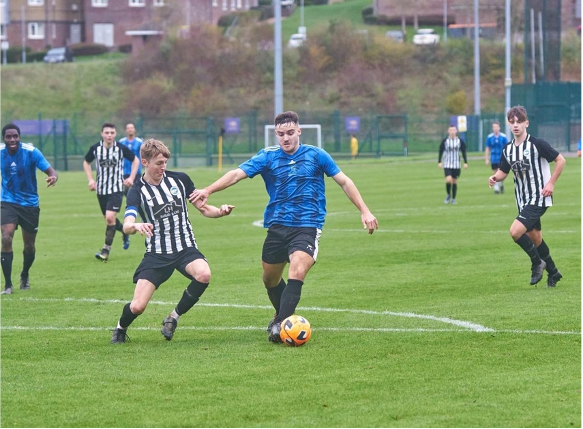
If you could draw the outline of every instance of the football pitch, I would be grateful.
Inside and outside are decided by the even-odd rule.
[[[56,187],[47,189],[40,172],[41,223],[37,241],[37,257],[31,271],[30,292],[17,289],[22,262],[22,238],[18,230],[14,240],[13,294],[1,297],[1,426],[6,427],[581,427],[581,159],[569,158],[555,189],[554,206],[542,217],[543,235],[563,276],[556,288],[545,288],[547,274],[537,286],[529,286],[530,260],[511,239],[507,230],[517,214],[510,175],[504,194],[496,195],[486,185],[490,170],[477,156],[461,174],[456,206],[444,205],[445,189],[442,169],[438,170],[435,157],[342,161],[338,166],[353,179],[381,227],[371,237],[362,228],[359,213],[332,179],[326,179],[328,216],[322,233],[318,261],[308,275],[297,312],[312,322],[312,338],[304,347],[294,348],[268,343],[265,328],[273,313],[261,281],[261,250],[266,231],[258,225],[268,198],[261,178],[249,179],[209,198],[210,205],[235,204],[232,216],[207,220],[191,207],[190,214],[200,250],[206,255],[213,273],[210,286],[197,305],[181,318],[173,340],[167,343],[160,333],[161,323],[178,302],[188,281],[177,273],[155,293],[151,304],[129,329],[130,343],[110,345],[111,331],[133,293],[132,276],[144,253],[143,239],[134,234],[129,250],[123,251],[121,236],[117,234],[108,264],[93,258],[103,244],[105,225],[94,193],[89,192],[83,172],[62,172]],[[214,168],[186,169],[197,187],[203,187],[221,176]]]

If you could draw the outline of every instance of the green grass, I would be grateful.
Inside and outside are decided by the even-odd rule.
[[[72,63],[53,64],[37,63],[9,65],[1,68],[2,88],[2,122],[5,123],[10,120],[35,119],[41,115],[43,119],[69,119],[77,130],[82,129],[86,126],[93,131],[101,125],[100,121],[93,119],[93,123],[83,124],[85,117],[98,118],[102,121],[116,119],[114,114],[122,103],[123,90],[120,89],[121,81],[119,70],[123,60],[116,56],[96,57]]]
[[[461,174],[457,206],[443,206],[443,176],[433,160],[395,158],[339,163],[343,170],[354,180],[381,226],[371,237],[361,229],[360,216],[337,185],[327,178],[328,212],[317,263],[307,277],[298,311],[313,324],[312,340],[298,349],[269,343],[263,330],[273,313],[261,282],[261,249],[265,232],[251,223],[260,218],[267,198],[261,179],[247,180],[210,198],[213,204],[231,203],[237,206],[231,217],[215,220],[190,212],[199,246],[208,259],[213,273],[211,284],[195,308],[182,317],[173,341],[166,342],[159,332],[162,319],[172,310],[188,282],[177,273],[159,289],[145,312],[130,328],[131,343],[110,346],[110,332],[133,293],[132,275],[144,252],[140,238],[133,235],[130,249],[124,252],[117,236],[108,264],[99,263],[93,256],[103,242],[104,226],[94,194],[89,192],[81,172],[62,173],[56,188],[41,188],[41,223],[29,292],[18,291],[1,299],[1,346],[2,427],[581,427],[581,160],[569,159],[555,190],[555,204],[542,218],[544,236],[564,277],[556,288],[529,285],[529,260],[510,238],[507,231],[516,213],[510,180],[505,195],[495,195],[486,186],[489,170],[477,159]],[[204,186],[220,176],[216,170],[203,168],[188,171],[197,186]],[[17,232],[13,278],[17,281],[22,261],[22,240]]]

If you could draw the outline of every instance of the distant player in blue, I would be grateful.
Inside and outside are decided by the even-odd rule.
[[[503,149],[508,142],[507,136],[503,133],[500,132],[501,127],[499,121],[494,121],[492,124],[492,133],[489,134],[486,141],[485,158],[485,164],[490,165],[494,173],[498,170]],[[494,186],[494,193],[504,193],[504,184],[502,180],[501,182],[496,182]]]
[[[300,143],[301,130],[296,112],[287,111],[275,117],[275,134],[279,145],[263,149],[236,169],[230,171],[208,187],[193,192],[188,199],[193,203],[200,199],[205,203],[210,195],[235,184],[243,179],[261,174],[270,199],[264,213],[264,227],[268,229],[262,252],[263,270],[263,282],[270,300],[275,309],[275,315],[268,325],[269,341],[280,342],[281,322],[294,313],[299,302],[305,277],[317,259],[319,239],[321,235],[326,213],[326,207],[324,175],[331,177],[342,189],[353,204],[359,209],[363,226],[371,235],[378,226],[378,222],[366,205],[353,181],[342,172],[327,152],[322,149]],[[282,276],[287,262],[289,266],[287,285]]]
[[[136,129],[134,123],[130,122],[125,126],[126,137],[119,140],[119,142],[129,148],[135,155],[138,159],[139,164],[137,173],[133,179],[134,183],[137,178],[141,177],[142,169],[142,165],[140,155],[140,149],[143,143],[142,139],[136,136]],[[131,174],[132,162],[124,158],[123,175],[124,180],[128,178]],[[126,196],[130,187],[124,186],[124,193]]]
[[[24,244],[23,255],[23,268],[20,278],[20,289],[25,290],[30,289],[29,276],[29,270],[35,260],[35,243],[39,222],[40,211],[36,175],[37,168],[47,175],[46,181],[48,186],[54,186],[58,179],[58,175],[39,150],[29,143],[20,143],[20,128],[13,124],[8,124],[3,127],[2,132],[4,144],[0,144],[0,156],[2,179],[0,216],[2,237],[1,264],[5,280],[5,288],[0,294],[11,294],[13,290],[11,275],[13,258],[13,250],[12,245],[14,234],[19,225],[22,229],[22,235]]]

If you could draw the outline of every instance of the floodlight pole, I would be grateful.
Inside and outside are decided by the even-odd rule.
[[[281,0],[273,0],[275,21],[274,26],[274,116],[275,116],[283,112],[283,81],[282,68],[283,70],[282,61],[282,40],[281,17]]]
[[[475,24],[474,39],[474,76],[475,80],[474,85],[474,114],[479,117],[481,113],[481,103],[480,80],[480,59],[479,36],[479,30],[480,26],[479,21],[479,0],[474,0],[474,20]]]
[[[506,36],[505,59],[505,117],[511,106],[511,88],[512,84],[511,71],[511,32],[511,6],[510,4],[511,0],[505,0],[505,30]],[[510,130],[508,122],[505,119],[505,132],[508,138],[510,138]]]

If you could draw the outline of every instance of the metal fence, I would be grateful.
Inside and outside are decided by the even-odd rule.
[[[88,119],[76,114],[72,119],[43,119],[40,114],[38,119],[14,122],[28,124],[22,131],[21,140],[32,142],[42,151],[56,169],[64,171],[82,169],[83,157],[90,146],[100,140],[100,130],[103,122],[117,123],[118,139],[124,136],[124,127],[127,122],[134,122],[139,137],[148,138],[152,137],[164,141],[170,148],[172,155],[170,167],[212,166],[217,164],[219,137],[225,126],[225,117],[193,117],[183,116],[147,118],[120,118],[115,122],[110,118]],[[447,135],[447,128],[455,117],[435,115],[417,116],[335,111],[298,111],[302,124],[320,124],[322,131],[322,147],[338,159],[350,157],[350,133],[354,134],[359,141],[359,157],[404,156],[423,153],[435,153],[436,158],[441,140]],[[515,101],[528,107],[533,101],[536,107],[528,110],[531,120],[530,132],[549,141],[561,150],[570,149],[576,136],[580,134],[580,115],[574,120],[573,113],[580,113],[580,83],[578,103],[569,104],[538,101],[539,97],[547,101],[545,92],[533,95],[531,90],[518,88]],[[253,110],[229,119],[236,119],[238,126],[236,132],[223,133],[222,146],[223,164],[236,164],[242,162],[264,147],[264,126],[273,124],[273,119]],[[478,116],[467,116],[467,131],[459,134],[465,141],[469,152],[482,151],[486,137],[491,131],[492,122],[497,121],[503,124],[505,120],[504,113],[495,113]],[[348,128],[348,119],[358,118],[357,130]],[[304,143],[316,144],[306,131]],[[579,132],[573,135],[573,127],[578,127]],[[524,96],[526,102],[520,102]]]

